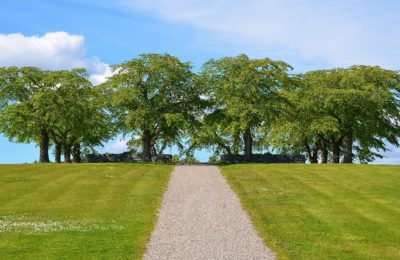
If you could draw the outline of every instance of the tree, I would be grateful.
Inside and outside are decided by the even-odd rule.
[[[109,94],[110,100],[109,107],[114,116],[117,125],[124,135],[130,134],[131,138],[129,144],[133,147],[141,147],[142,156],[144,161],[151,161],[152,156],[163,152],[165,148],[174,144],[183,147],[181,141],[186,129],[190,127],[191,123],[195,120],[201,104],[200,94],[196,88],[194,75],[191,71],[191,64],[180,62],[178,58],[165,54],[143,54],[136,58],[113,67],[115,74],[102,86]]]
[[[50,72],[33,67],[24,67],[20,68],[14,67],[0,68],[0,82],[1,100],[2,108],[0,118],[1,128],[1,132],[12,141],[23,143],[35,142],[39,143],[40,151],[40,162],[49,162],[49,157],[48,153],[49,145],[49,124],[48,117],[51,112],[46,108],[51,104],[47,97],[47,90],[53,85],[48,79]]]
[[[71,155],[73,155],[74,162],[80,163],[81,159],[80,152],[82,145],[91,146],[101,145],[103,141],[107,140],[113,134],[110,115],[104,110],[104,99],[101,95],[100,89],[94,88],[88,79],[88,75],[84,69],[76,69],[72,70],[65,70],[53,72],[52,76],[56,86],[51,93],[52,106],[47,109],[53,111],[50,116],[51,118],[50,136],[55,145],[55,158],[56,162],[60,162],[61,153],[64,153],[64,161],[68,163],[71,162]]]
[[[335,69],[327,71],[321,71],[307,74],[306,78],[309,83],[308,86],[318,86],[312,87],[315,92],[320,91],[320,96],[324,96],[315,107],[330,117],[337,131],[336,137],[328,140],[331,143],[334,161],[338,163],[341,147],[343,152],[343,163],[353,163],[354,142],[356,141],[359,145],[355,150],[361,152],[369,151],[372,153],[371,149],[375,149],[386,150],[385,141],[398,147],[398,137],[400,134],[400,115],[399,104],[400,76],[398,72],[383,69],[379,67],[365,66],[354,66],[347,69]]]
[[[232,124],[232,119],[226,114],[224,110],[214,109],[212,113],[206,114],[198,121],[196,127],[194,127],[190,133],[190,139],[191,145],[188,151],[192,151],[196,149],[207,149],[211,151],[215,154],[239,154],[242,144],[238,125]],[[212,110],[213,106],[208,106],[206,110]]]
[[[278,150],[282,153],[293,154],[300,154],[305,153],[310,163],[318,163],[318,152],[321,151],[321,159],[322,163],[327,163],[328,159],[328,145],[320,137],[321,134],[333,134],[335,129],[334,125],[329,125],[330,121],[325,118],[323,114],[318,114],[312,109],[320,99],[314,98],[310,98],[307,94],[308,89],[303,78],[295,75],[291,80],[291,84],[288,84],[279,92],[285,102],[281,102],[280,113],[278,118],[274,120],[270,129],[267,129],[269,141],[273,148]]]
[[[80,143],[87,145],[98,145],[110,136],[110,118],[105,112],[101,103],[100,92],[96,94],[97,90],[92,87],[85,70],[81,69],[54,71],[45,71],[32,67],[11,67],[0,69],[0,94],[2,107],[0,115],[1,131],[12,141],[27,143],[34,141],[40,144],[40,162],[49,162],[48,150],[52,141],[55,147],[55,161],[60,163],[62,148],[66,162],[70,162],[71,150],[73,146],[74,162],[80,162]]]
[[[273,61],[269,59],[250,59],[244,54],[234,57],[228,57],[217,60],[210,60],[204,64],[201,73],[204,84],[209,86],[207,94],[214,105],[211,111],[207,111],[206,120],[210,119],[212,123],[205,123],[210,133],[204,141],[214,142],[221,147],[224,147],[229,154],[230,148],[226,145],[221,145],[219,140],[229,140],[235,152],[243,151],[249,161],[253,152],[254,144],[258,136],[258,129],[262,126],[264,127],[272,121],[276,114],[276,104],[280,102],[280,97],[277,91],[289,80],[287,72],[292,68],[287,64],[280,61]],[[243,148],[237,148],[243,144]]]
[[[332,153],[332,162],[339,163],[342,156],[344,163],[353,163],[355,153],[361,161],[369,161],[380,156],[374,149],[386,150],[386,142],[399,146],[398,137],[400,133],[399,96],[400,75],[396,72],[383,69],[379,67],[363,66],[354,66],[347,69],[338,69],[314,71],[301,75],[296,88],[283,91],[283,93],[291,105],[282,121],[275,125],[275,130],[281,128],[277,136],[281,133],[285,141],[299,147],[304,143],[303,148],[309,154],[310,161],[316,162],[318,150],[321,151],[322,162],[326,162],[328,157],[328,148]],[[310,143],[314,146],[313,150]]]

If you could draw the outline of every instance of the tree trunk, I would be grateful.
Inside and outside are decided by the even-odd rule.
[[[332,157],[333,163],[339,163],[340,161],[340,145],[336,142],[332,144]]]
[[[310,159],[310,163],[318,163],[318,148],[316,147],[312,149]]]
[[[320,150],[322,151],[321,158],[321,162],[322,164],[326,164],[328,161],[328,150],[325,144],[324,147]]]
[[[69,144],[64,144],[64,163],[71,163],[71,145]]]
[[[308,143],[306,142],[308,141],[304,141],[304,145],[308,159],[311,164],[312,161],[312,151]]]
[[[144,162],[151,162],[151,137],[150,130],[146,129],[147,130],[143,130],[142,139],[142,158]]]
[[[252,154],[252,150],[253,140],[252,135],[250,129],[247,129],[243,135],[244,146],[244,150],[245,160],[246,162],[250,162],[251,160]]]
[[[49,136],[46,130],[41,130],[40,135],[40,157],[39,162],[45,163],[46,162],[50,162],[49,157],[48,151],[49,147]]]
[[[239,131],[235,131],[234,135],[233,136],[233,144],[232,146],[233,150],[233,154],[235,154],[236,155],[240,153],[240,133]]]
[[[74,143],[73,148],[73,155],[74,163],[81,163],[81,158],[80,143]]]
[[[352,154],[353,140],[352,134],[350,131],[343,139],[343,151],[344,149],[343,163],[353,163],[353,152]]]
[[[55,145],[55,161],[56,163],[60,163],[61,161],[62,145],[60,142],[56,142]]]

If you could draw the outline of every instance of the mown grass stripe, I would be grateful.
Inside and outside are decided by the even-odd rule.
[[[67,223],[88,223],[75,225],[88,226],[88,230],[77,228],[72,230],[54,231],[43,233],[40,228],[35,234],[28,234],[22,230],[4,233],[0,232],[0,259],[41,259],[46,258],[59,259],[139,259],[142,255],[149,237],[153,226],[159,204],[173,167],[169,165],[113,164],[47,165],[20,165],[21,173],[16,170],[19,166],[0,166],[0,182],[7,187],[0,190],[0,201],[5,200],[7,193],[15,191],[15,199],[7,204],[0,204],[0,217],[5,215],[12,216],[21,215],[29,217],[26,221],[37,224],[44,223],[61,223],[61,225],[71,225]],[[1,181],[10,176],[31,176],[35,181],[24,183]],[[106,228],[115,225],[123,229]],[[7,174],[9,168],[13,169],[13,174]],[[118,177],[110,179],[110,175]]]
[[[393,259],[400,258],[400,250],[398,250],[398,241],[400,241],[400,192],[398,185],[400,178],[400,166],[395,167],[364,165],[270,165],[248,164],[240,165],[221,166],[222,173],[239,196],[243,205],[249,213],[254,223],[267,245],[275,251],[281,259]]]

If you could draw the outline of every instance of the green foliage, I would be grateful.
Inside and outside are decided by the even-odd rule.
[[[178,155],[173,155],[171,162],[171,163],[176,164],[180,162],[180,159]]]
[[[289,102],[281,119],[275,123],[270,135],[273,144],[283,149],[307,150],[306,146],[316,146],[320,150],[321,142],[332,149],[336,146],[342,147],[344,153],[356,152],[361,161],[370,161],[380,155],[372,150],[386,150],[386,142],[399,146],[398,139],[400,132],[400,114],[399,97],[400,75],[396,72],[377,67],[365,66],[354,66],[347,69],[338,69],[314,71],[299,76],[294,80],[296,84],[284,89],[281,93]],[[347,139],[350,146],[354,140],[356,145],[345,150],[344,143]]]
[[[187,156],[183,159],[179,162],[186,163],[199,163],[199,162],[194,156],[190,155]]]
[[[174,145],[183,148],[181,141],[186,129],[190,128],[197,115],[201,101],[199,92],[195,85],[195,77],[191,70],[191,64],[181,62],[175,57],[169,55],[149,54],[143,54],[139,57],[113,67],[116,74],[106,82],[103,88],[109,93],[110,100],[109,107],[120,130],[126,135],[130,135],[131,139],[129,143],[133,148],[141,147],[147,160],[151,154],[160,154],[168,147]]]
[[[213,163],[211,164],[219,162],[218,156],[217,155],[213,155],[209,157],[208,163]]]
[[[54,141],[68,144],[72,144],[76,142],[82,143],[87,146],[94,146],[101,145],[103,141],[109,139],[113,134],[110,115],[104,110],[105,106],[100,90],[96,88],[88,81],[86,72],[83,70],[74,70],[70,71],[57,71],[52,74],[54,84],[58,87],[49,92],[49,97],[45,97],[51,100],[51,105],[45,107],[51,111],[52,123],[50,129],[50,133]]]
[[[251,59],[245,55],[206,61],[198,75],[193,73],[191,65],[167,54],[143,54],[136,58],[114,66],[114,75],[103,85],[93,88],[85,71],[81,69],[57,71],[47,71],[32,67],[18,67],[0,68],[0,131],[12,141],[24,143],[37,142],[41,149],[40,162],[46,161],[45,154],[50,139],[59,155],[61,146],[65,148],[64,155],[73,147],[78,153],[73,157],[79,157],[79,148],[92,149],[119,132],[131,138],[128,143],[131,150],[141,152],[145,161],[151,161],[153,156],[161,154],[168,148],[174,146],[180,150],[180,155],[190,156],[195,149],[207,149],[217,155],[243,153],[250,157],[254,149],[258,151],[275,150],[280,153],[297,154],[307,153],[310,162],[327,161],[352,163],[354,156],[361,162],[371,162],[387,149],[387,143],[399,147],[400,125],[400,72],[369,66],[353,66],[347,69],[341,68],[313,71],[298,75],[288,75],[291,67],[284,62],[267,59]]]
[[[251,151],[253,140],[261,137],[258,129],[267,125],[275,118],[276,114],[277,103],[281,102],[278,92],[289,79],[287,72],[292,68],[287,64],[280,61],[273,61],[269,59],[250,59],[244,54],[232,58],[228,57],[217,60],[211,60],[205,63],[200,74],[206,95],[212,105],[206,112],[201,126],[194,135],[194,142],[201,147],[215,146],[214,151],[218,153],[222,151],[226,153],[238,153],[248,147]],[[258,148],[263,148],[261,143]],[[248,139],[243,136],[247,135]],[[254,140],[256,144],[258,140]]]
[[[11,140],[24,143],[35,142],[40,143],[41,151],[41,161],[43,161],[42,153],[47,153],[48,145],[46,139],[51,138],[54,143],[69,147],[76,143],[90,146],[99,145],[112,135],[111,122],[110,116],[104,110],[100,91],[92,87],[85,70],[81,69],[54,71],[46,71],[31,67],[10,67],[0,69],[0,93],[2,108],[0,112],[0,120],[1,132]]]
[[[21,68],[13,67],[7,68],[0,68],[1,81],[0,92],[2,108],[0,118],[1,132],[11,140],[22,143],[26,143],[34,141],[38,141],[41,130],[49,128],[51,111],[47,110],[45,106],[51,104],[51,100],[47,100],[48,89],[53,86],[48,78],[51,73],[50,71],[45,71],[32,67],[25,67]]]

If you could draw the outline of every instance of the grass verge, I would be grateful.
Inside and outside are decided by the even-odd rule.
[[[359,165],[327,165],[243,164],[237,165],[220,166],[222,173],[241,200],[242,204],[249,214],[255,227],[265,242],[277,255],[281,259],[400,259],[400,166]]]
[[[54,259],[66,258],[71,259],[137,259],[142,256],[154,225],[163,194],[166,188],[173,166],[169,165],[134,164],[36,164],[34,165],[0,165],[0,259],[18,258],[23,259],[47,258]]]

